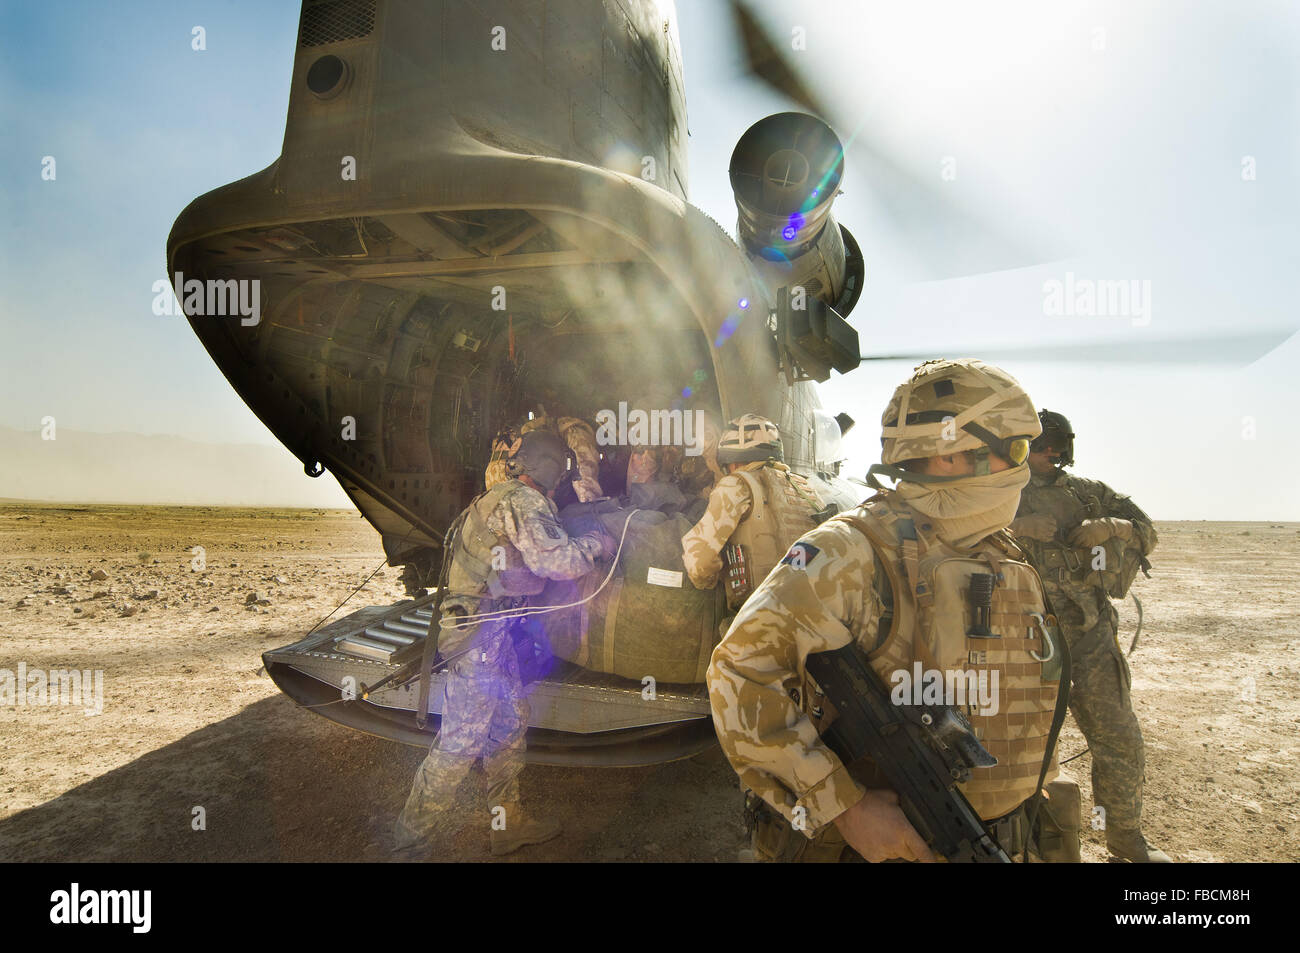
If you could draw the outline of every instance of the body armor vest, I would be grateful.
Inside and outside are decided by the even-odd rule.
[[[546,583],[528,569],[521,555],[505,535],[495,533],[489,528],[488,516],[512,494],[524,490],[525,486],[517,480],[512,479],[497,484],[469,505],[464,523],[456,537],[448,579],[448,592],[451,599],[473,611],[464,596],[472,600],[538,594]]]
[[[1114,536],[1091,549],[1071,547],[1064,538],[1085,520],[1117,515],[1104,510],[1099,499],[1074,482],[1068,474],[1062,474],[1051,483],[1043,484],[1034,479],[1023,490],[1018,515],[1050,515],[1058,521],[1057,537],[1049,542],[1026,538],[1018,541],[1027,551],[1042,577],[1050,585],[1098,588],[1112,598],[1121,599],[1126,596],[1142,563],[1142,552],[1136,540],[1125,541]],[[1095,615],[1096,607],[1090,603],[1080,605],[1087,620]],[[1084,627],[1091,628],[1091,621]]]
[[[980,817],[993,820],[1013,810],[1034,793],[1050,733],[1061,670],[1060,636],[1047,612],[1040,578],[1005,531],[990,535],[969,552],[960,552],[944,544],[931,532],[925,516],[882,494],[851,513],[837,516],[867,535],[888,584],[893,606],[881,620],[877,644],[867,656],[887,686],[899,686],[901,671],[914,681],[918,669],[962,676],[968,686],[964,705],[959,693],[955,705],[967,715],[977,736],[998,762],[996,766],[973,769],[971,779],[959,787]],[[987,630],[992,637],[970,634],[979,629],[970,594],[972,574],[991,574],[995,579],[989,603]],[[982,676],[992,698],[983,715],[973,687]],[[820,699],[810,699],[809,709],[817,715]]]
[[[749,574],[752,588],[756,589],[787,553],[791,545],[816,525],[813,515],[823,505],[802,476],[791,471],[769,466],[764,466],[755,470],[737,470],[734,474],[741,477],[750,489],[752,500],[751,510],[732,535],[729,542],[746,548],[750,565]]]

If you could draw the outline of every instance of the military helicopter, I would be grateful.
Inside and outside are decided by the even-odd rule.
[[[389,565],[401,566],[412,600],[362,609],[264,656],[267,672],[290,698],[343,725],[422,747],[435,736],[441,693],[432,675],[427,725],[415,717],[421,696],[415,664],[436,621],[426,585],[437,576],[447,527],[480,491],[493,434],[545,399],[583,417],[668,384],[675,398],[724,420],[751,411],[779,422],[788,464],[811,479],[825,500],[853,507],[865,490],[838,474],[839,438],[851,420],[822,410],[813,384],[860,365],[857,333],[846,320],[861,294],[865,267],[858,245],[831,212],[845,169],[841,140],[817,114],[786,112],[760,119],[739,139],[729,172],[738,211],[737,240],[688,202],[686,104],[675,10],[670,0],[486,0],[477,4],[386,0],[303,0],[282,155],[268,168],[195,199],[175,221],[167,246],[168,272],[193,330],[241,398],[314,477],[329,471],[381,537]],[[532,684],[528,758],[546,764],[638,765],[687,757],[716,743],[703,684],[662,684],[648,697],[639,681],[565,662]],[[824,113],[746,5],[732,6],[751,72],[813,113]],[[231,314],[228,305],[250,286],[257,309]]]

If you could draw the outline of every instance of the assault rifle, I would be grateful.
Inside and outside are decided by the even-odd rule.
[[[954,707],[942,705],[894,704],[884,683],[852,643],[841,649],[807,655],[806,668],[838,711],[838,716],[821,737],[846,766],[866,755],[875,763],[899,798],[900,806],[907,819],[932,849],[951,862],[1012,863],[1011,859],[986,830],[983,823],[956,785],[969,779],[971,768],[996,765],[996,759],[978,742],[968,720]]]

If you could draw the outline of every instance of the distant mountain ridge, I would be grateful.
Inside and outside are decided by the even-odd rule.
[[[314,479],[306,476],[299,461],[284,447],[252,444],[209,444],[178,436],[129,433],[98,433],[57,428],[55,440],[42,440],[40,431],[26,431],[0,426],[0,497],[30,500],[100,503],[248,505],[354,508],[330,474]]]

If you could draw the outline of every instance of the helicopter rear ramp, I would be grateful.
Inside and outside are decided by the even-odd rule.
[[[296,643],[266,652],[262,657],[268,673],[280,689],[300,705],[348,727],[415,746],[426,747],[434,740],[441,715],[443,673],[432,675],[428,723],[422,731],[415,722],[420,687],[415,677],[396,679],[368,694],[366,688],[397,672],[420,653],[434,616],[429,600],[407,601],[390,606],[368,606],[312,633]],[[652,693],[635,681],[590,671],[555,658],[547,674],[527,686],[531,709],[527,757],[531,763],[585,766],[639,766],[686,758],[716,744],[705,685],[657,685]]]

